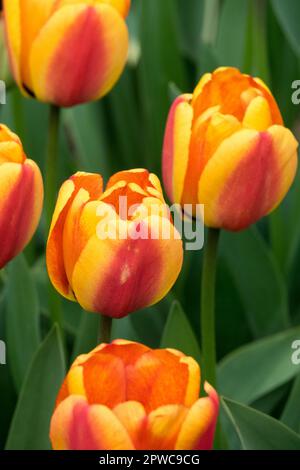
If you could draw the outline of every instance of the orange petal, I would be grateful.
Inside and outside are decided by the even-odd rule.
[[[133,443],[135,448],[139,448],[139,443],[141,439],[142,434],[144,431],[143,427],[146,419],[146,415],[145,410],[142,404],[138,402],[132,401],[127,401],[116,406],[113,410],[114,413],[127,431]]]
[[[70,285],[68,281],[64,264],[63,239],[64,224],[71,204],[75,197],[81,188],[87,191],[91,198],[95,198],[100,197],[102,190],[102,177],[96,174],[82,173],[77,173],[63,184],[60,190],[50,229],[47,245],[47,249],[46,253],[48,273],[52,283],[57,290],[64,296],[71,300],[75,299]]]

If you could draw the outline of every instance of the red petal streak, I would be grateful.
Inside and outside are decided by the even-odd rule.
[[[27,241],[28,231],[30,227],[30,222],[34,208],[34,173],[31,167],[27,165],[22,165],[19,178],[17,182],[9,195],[6,203],[0,215],[0,269],[22,250]]]
[[[158,289],[158,283],[163,281],[159,277],[161,261],[160,246],[161,241],[153,239],[139,239],[135,240],[130,239],[122,241],[121,247],[115,254],[114,260],[110,267],[109,272],[107,272],[104,281],[100,280],[100,286],[95,296],[94,305],[95,310],[116,318],[121,318],[133,311],[137,310],[150,304]]]
[[[274,199],[278,190],[281,175],[277,168],[276,156],[273,148],[271,136],[266,132],[262,132],[259,136],[257,143],[238,165],[236,169],[227,181],[218,201],[218,217],[220,224],[223,228],[236,231],[241,230],[254,223],[267,213],[274,203]]]
[[[92,6],[85,9],[70,29],[66,35],[53,59],[48,72],[48,78],[49,94],[54,102],[66,107],[88,101],[96,96],[105,81],[106,75],[106,59],[108,55],[107,45],[105,40],[101,38],[102,27],[100,15]]]

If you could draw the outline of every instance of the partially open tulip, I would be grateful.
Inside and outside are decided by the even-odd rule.
[[[39,169],[35,162],[26,158],[20,139],[5,126],[1,123],[0,128],[0,268],[3,268],[7,262],[20,253],[31,239],[37,227],[41,214],[43,202],[43,184],[41,174]]]
[[[131,0],[4,0],[4,10],[11,65],[14,78],[24,94],[34,96],[41,101],[48,102],[61,106],[71,106],[100,98],[109,92],[118,79],[125,65],[128,51],[128,31],[125,21],[130,5]]]
[[[55,410],[51,421],[50,438],[54,450],[208,450],[212,447],[219,406],[219,400],[216,392],[207,382],[204,387],[208,396],[199,399],[200,383],[200,370],[198,364],[191,358],[178,351],[169,349],[153,350],[141,344],[118,340],[110,344],[102,344],[88,354],[80,356],[74,362],[62,386],[58,396]]]
[[[47,247],[47,263],[49,276],[54,286],[62,295],[71,300],[77,300],[84,309],[117,318],[122,317],[134,311],[156,303],[166,295],[175,282],[181,269],[183,256],[182,241],[172,222],[168,208],[164,201],[159,179],[145,170],[139,169],[117,173],[109,180],[105,192],[102,191],[102,177],[97,174],[77,173],[62,185],[53,217]],[[122,203],[125,199],[127,208]]]
[[[163,152],[163,177],[166,190],[171,201],[182,205],[193,204],[195,209],[195,204],[204,204],[204,221],[207,226],[237,231],[246,228],[274,210],[282,200],[293,182],[297,166],[297,150],[298,144],[292,133],[284,127],[280,111],[269,89],[261,80],[241,73],[236,68],[220,68],[211,74],[204,74],[193,94],[185,94],[176,99],[170,111],[166,129]]]

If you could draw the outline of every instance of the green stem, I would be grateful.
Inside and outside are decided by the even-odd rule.
[[[58,149],[59,127],[60,108],[51,104],[49,117],[48,138],[47,149],[45,175],[45,202],[46,224],[46,233],[50,226],[56,200],[57,184],[57,173]],[[49,306],[50,314],[53,324],[58,324],[61,334],[64,340],[63,319],[61,308],[61,299],[49,281]]]
[[[60,112],[60,108],[54,105],[51,105],[50,109],[48,133],[48,138],[46,162],[45,175],[45,200],[46,222],[47,231],[50,226],[51,222],[56,199],[57,185],[57,176],[58,172],[57,168],[58,156],[59,122]]]
[[[216,350],[215,327],[215,295],[216,273],[217,259],[218,243],[220,234],[220,230],[208,228],[207,239],[204,254],[202,275],[201,298],[201,342],[203,361],[203,373],[204,381],[209,382],[212,386],[216,387]],[[223,438],[220,423],[218,422],[215,435],[215,448],[218,449],[224,448]]]
[[[204,366],[204,377],[211,385],[216,386],[216,352],[215,329],[215,288],[216,274],[217,252],[219,234],[219,230],[213,229],[208,229],[207,241],[204,251],[201,294],[201,343]]]
[[[112,322],[112,318],[104,315],[101,315],[100,329],[99,340],[100,343],[110,343],[111,339]]]

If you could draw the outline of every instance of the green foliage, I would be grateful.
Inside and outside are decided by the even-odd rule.
[[[279,103],[285,122],[299,136],[300,107],[291,103],[292,81],[300,78],[300,2],[296,0],[134,0],[128,22],[131,40],[129,63],[121,79],[109,95],[103,100],[63,111],[60,133],[59,184],[78,170],[102,173],[106,181],[113,172],[126,168],[146,167],[161,176],[161,153],[165,124],[171,101],[180,93],[192,91],[202,73],[224,65],[232,65],[266,80]],[[300,449],[300,369],[291,360],[293,340],[300,339],[300,292],[299,288],[300,238],[300,188],[298,175],[293,189],[278,212],[243,233],[222,233],[218,263],[216,308],[217,314],[218,391],[226,397],[222,401],[222,417],[224,433],[231,449]],[[84,313],[77,304],[62,300],[66,346],[64,350],[58,328],[50,329],[48,286],[45,258],[45,224],[43,220],[29,248],[0,273],[0,339],[7,343],[7,365],[0,365],[0,446],[9,449],[49,449],[49,423],[57,392],[65,374],[65,360],[68,365],[79,354],[88,352],[98,344],[99,315]],[[201,362],[199,313],[202,257],[201,252],[186,252],[182,272],[175,288],[161,303],[113,323],[112,337],[139,341],[153,347],[170,347],[180,349]],[[8,93],[6,106],[0,107],[1,120],[20,134],[26,153],[44,168],[48,113],[46,105],[22,97],[14,87]]]

